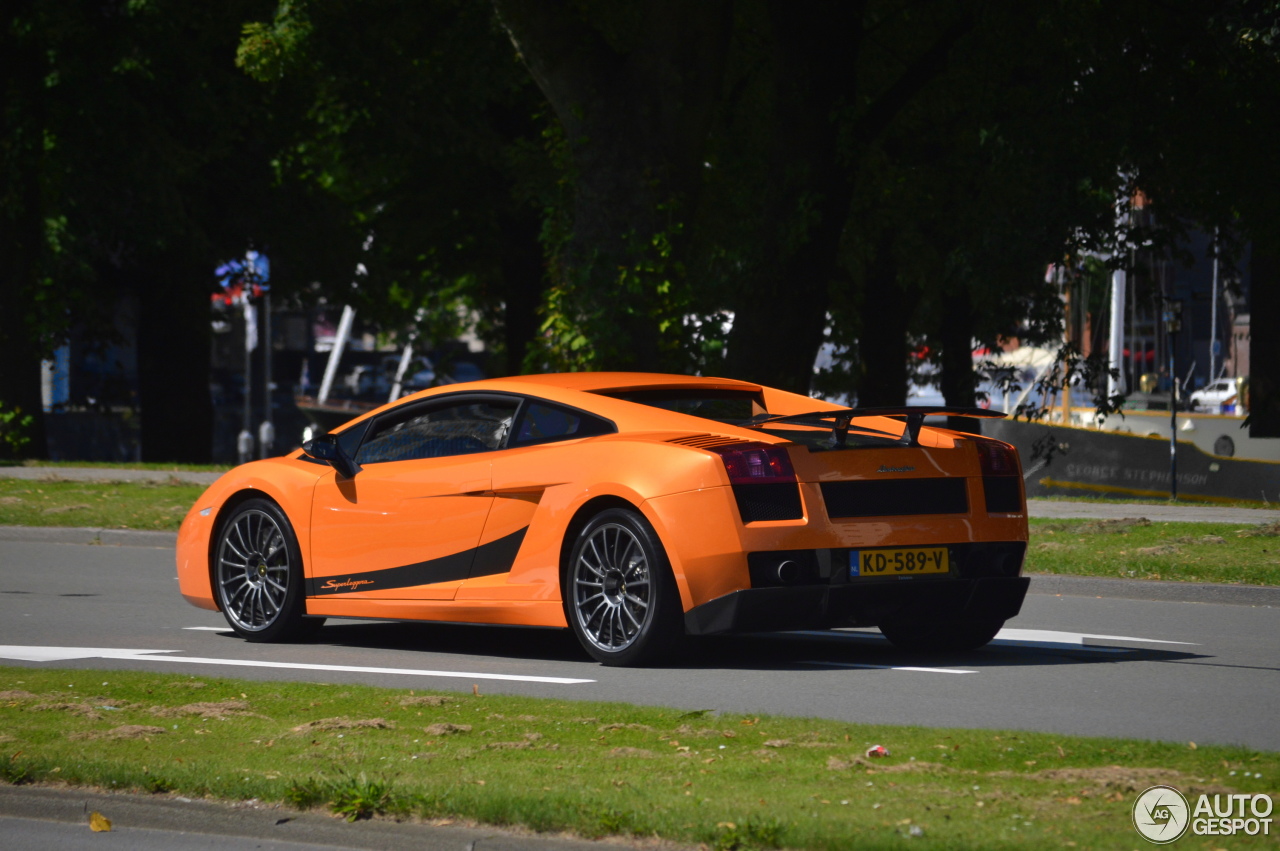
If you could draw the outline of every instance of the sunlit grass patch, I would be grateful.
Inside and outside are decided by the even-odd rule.
[[[1268,524],[1155,522],[1131,518],[1118,520],[1031,520],[1026,567],[1027,572],[1057,574],[1257,585],[1280,585],[1280,524]]]
[[[0,525],[123,528],[170,531],[176,531],[186,513],[206,487],[173,480],[162,482],[90,482],[59,480],[25,480],[0,478]]]
[[[434,693],[344,685],[284,684],[114,671],[0,668],[0,781],[63,782],[122,790],[279,802],[296,808],[319,808],[349,819],[383,817],[476,822],[590,836],[661,837],[719,849],[893,847],[931,848],[1136,847],[1128,813],[1138,791],[1163,782],[1191,792],[1270,792],[1280,771],[1280,755],[1238,748],[1013,732],[923,728],[714,713],[517,697]],[[871,745],[885,745],[889,756],[868,756]],[[1179,845],[1210,847],[1188,836]]]

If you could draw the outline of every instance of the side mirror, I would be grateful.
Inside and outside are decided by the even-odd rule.
[[[345,478],[352,478],[363,468],[346,452],[338,441],[337,436],[329,434],[318,437],[304,443],[302,447],[304,452],[311,457],[326,462]]]

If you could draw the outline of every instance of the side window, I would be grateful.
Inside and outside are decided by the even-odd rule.
[[[517,400],[498,400],[490,398],[439,403],[426,408],[416,406],[402,413],[381,417],[371,427],[369,434],[360,447],[355,460],[361,464],[410,460],[470,454],[500,449],[504,444],[518,405]]]
[[[529,445],[612,433],[617,430],[611,423],[581,412],[543,402],[530,400],[521,417],[512,445]]]

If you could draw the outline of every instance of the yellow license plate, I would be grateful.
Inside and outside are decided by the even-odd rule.
[[[849,570],[851,578],[929,574],[944,574],[949,572],[948,550],[944,547],[922,547],[864,550],[854,550],[850,552]]]

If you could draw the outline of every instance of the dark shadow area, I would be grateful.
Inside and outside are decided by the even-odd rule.
[[[358,621],[328,620],[313,638],[295,644],[421,652],[516,659],[556,661],[588,661],[589,657],[567,629],[555,629],[418,622]],[[222,637],[243,641],[228,628]]]
[[[1125,662],[1182,661],[1213,658],[1193,652],[1136,646],[1009,641],[998,639],[978,650],[958,652],[901,650],[876,633],[833,633],[786,633],[707,637],[691,642],[678,667],[721,668],[737,670],[813,670],[862,667],[873,668],[911,667],[948,668],[970,670],[1012,667],[1039,667],[1055,665],[1115,664]]]
[[[1201,653],[1111,642],[1086,644],[997,639],[980,650],[961,652],[915,652],[898,649],[876,632],[819,631],[688,637],[671,659],[654,667],[681,670],[787,671],[907,667],[920,667],[965,669],[1111,664],[1131,662],[1197,662],[1208,665],[1214,657]],[[369,622],[329,620],[308,645],[328,646],[559,662],[587,662],[591,661],[569,630],[495,626],[405,622]],[[219,635],[241,640],[229,631]]]

